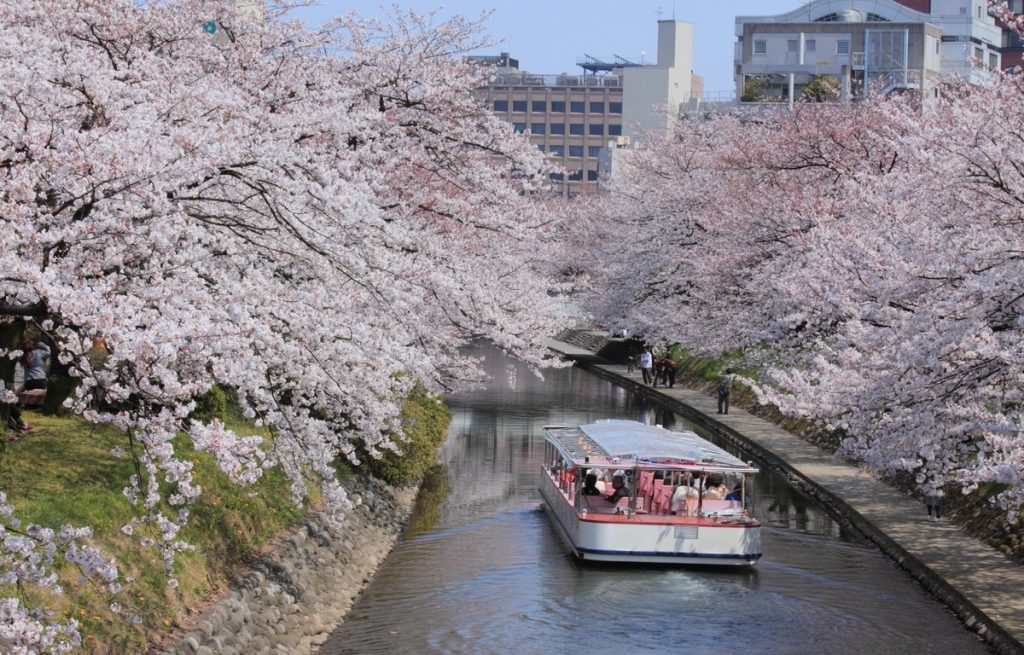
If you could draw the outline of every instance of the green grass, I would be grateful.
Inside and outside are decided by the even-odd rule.
[[[113,447],[127,448],[126,437],[107,427],[95,427],[76,417],[50,417],[26,411],[26,418],[36,428],[20,441],[10,443],[0,462],[0,484],[21,521],[56,528],[65,523],[93,527],[93,544],[117,559],[122,574],[135,580],[118,598],[112,598],[87,584],[79,584],[77,571],[65,565],[61,571],[65,594],[56,597],[31,591],[27,599],[55,611],[57,617],[73,617],[81,621],[87,653],[139,653],[153,637],[170,628],[204,597],[225,586],[227,574],[280,531],[298,521],[306,509],[292,504],[287,479],[278,469],[270,472],[250,488],[233,485],[219,469],[211,456],[193,451],[182,435],[175,444],[180,456],[194,461],[194,479],[204,490],[181,537],[196,546],[195,551],[177,556],[175,574],[180,586],[169,590],[163,565],[155,550],[141,548],[137,539],[146,531],[137,529],[134,540],[119,531],[135,513],[122,491],[134,469],[129,459],[119,459],[110,454]],[[136,626],[112,614],[108,607],[112,599],[143,620]]]
[[[24,418],[36,428],[0,453],[0,486],[16,509],[15,518],[55,529],[64,524],[93,527],[92,544],[117,559],[122,576],[134,580],[115,598],[79,579],[78,571],[66,563],[59,569],[65,594],[56,595],[37,590],[25,590],[23,596],[32,606],[52,610],[54,621],[73,617],[81,623],[85,651],[99,655],[140,653],[227,584],[228,576],[280,532],[295,524],[321,500],[316,485],[308,485],[306,506],[296,506],[291,500],[290,483],[280,469],[270,470],[253,486],[241,487],[230,482],[211,455],[195,451],[184,434],[174,440],[177,456],[193,462],[193,480],[204,490],[179,538],[195,545],[195,550],[177,555],[174,574],[180,585],[172,590],[167,585],[167,576],[157,551],[140,546],[140,538],[160,536],[137,527],[132,538],[120,531],[136,512],[122,492],[135,470],[130,459],[114,457],[113,448],[128,449],[128,437],[107,426],[94,426],[79,418],[46,416],[27,410]],[[387,472],[408,483],[427,469],[446,434],[450,415],[441,400],[417,388],[409,395],[402,419],[412,439],[402,444],[407,451],[380,464]],[[228,427],[243,435],[260,433],[238,415],[229,401],[226,407],[215,394],[206,402]],[[128,616],[138,615],[142,621],[136,625],[109,610],[111,600],[120,604]],[[342,481],[355,472],[340,460],[335,467]],[[0,597],[14,595],[18,590],[0,587]]]

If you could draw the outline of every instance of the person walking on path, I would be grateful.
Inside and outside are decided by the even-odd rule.
[[[717,380],[718,414],[728,414],[730,393],[733,379],[733,372],[731,368],[727,368],[724,373],[720,375]]]
[[[653,370],[653,354],[649,348],[640,353],[640,365],[643,377],[643,381],[645,385],[649,385],[654,381]]]
[[[636,353],[631,350],[628,354],[626,359],[627,369],[627,374],[632,375],[636,367],[637,359]]]
[[[924,496],[924,501],[926,505],[928,513],[928,517],[930,521],[940,521],[940,508],[941,498],[943,494],[942,490],[934,489],[936,490],[927,491]]]
[[[678,366],[672,357],[669,356],[664,359],[665,365],[666,381],[670,389],[673,388],[675,383],[678,370]]]

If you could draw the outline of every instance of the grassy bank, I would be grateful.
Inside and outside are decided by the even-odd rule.
[[[10,443],[0,460],[0,485],[22,524],[37,523],[54,529],[65,523],[93,528],[92,544],[117,559],[122,576],[131,581],[116,598],[79,580],[78,571],[66,564],[60,571],[64,593],[58,596],[29,589],[23,593],[32,606],[53,610],[55,620],[74,618],[80,622],[86,652],[101,654],[140,653],[226,586],[230,574],[281,531],[297,523],[318,499],[314,487],[305,508],[292,504],[288,482],[280,470],[272,470],[252,487],[232,485],[209,454],[192,451],[183,436],[176,445],[194,465],[194,479],[204,490],[181,537],[196,548],[177,557],[174,576],[179,586],[169,589],[163,564],[155,550],[141,547],[139,540],[158,536],[143,534],[138,527],[131,538],[120,531],[134,513],[122,490],[134,469],[130,459],[113,456],[112,449],[125,447],[125,438],[108,427],[96,427],[76,417],[52,417],[26,411],[26,419],[36,428],[21,440]],[[417,390],[408,400],[403,418],[415,436],[412,442],[401,446],[396,462],[409,450],[416,452],[417,468],[401,468],[403,482],[411,481],[433,463],[434,450],[426,451],[421,442],[435,446],[443,441],[450,415],[441,401]],[[248,435],[258,432],[229,410],[225,416],[228,426]],[[117,602],[134,622],[111,611],[110,602]],[[3,596],[16,595],[18,590],[0,588]]]

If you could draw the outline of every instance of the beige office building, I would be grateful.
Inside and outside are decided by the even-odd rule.
[[[474,57],[481,63],[495,66],[495,75],[491,84],[478,90],[480,96],[492,111],[512,123],[517,131],[529,133],[532,142],[566,173],[554,176],[561,194],[571,197],[599,190],[599,181],[610,171],[601,169],[602,150],[638,140],[646,130],[667,130],[678,115],[679,107],[702,89],[702,80],[691,72],[693,25],[680,21],[659,21],[657,64],[646,65],[619,57],[603,58],[585,57],[577,62],[584,72],[580,74],[539,75],[520,70],[517,61],[505,53],[495,57]]]

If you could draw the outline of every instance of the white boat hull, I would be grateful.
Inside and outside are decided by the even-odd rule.
[[[540,490],[545,508],[562,539],[575,556],[584,560],[685,565],[754,565],[761,557],[760,524],[749,524],[669,516],[653,518],[599,515],[581,515],[568,501],[549,476],[543,476]]]

